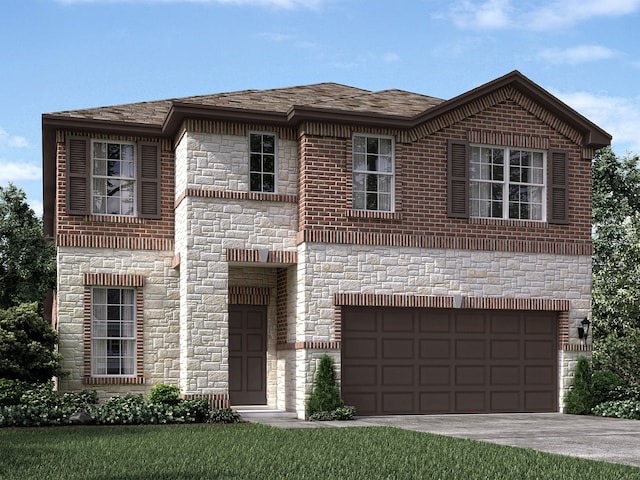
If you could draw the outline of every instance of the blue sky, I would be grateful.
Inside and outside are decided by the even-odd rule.
[[[42,113],[247,89],[275,88],[321,82],[335,82],[372,90],[397,88],[448,99],[517,69],[613,135],[613,149],[619,155],[640,152],[640,0],[249,0],[3,0],[0,6],[0,69],[0,187],[12,182],[26,192],[28,201],[39,215],[42,209],[41,120]]]

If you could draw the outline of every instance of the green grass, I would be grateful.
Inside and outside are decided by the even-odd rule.
[[[233,425],[187,425],[119,427],[67,427],[0,430],[0,479],[92,480],[145,479],[163,480],[196,479],[365,479],[543,479],[640,479],[640,469],[626,466],[559,456],[534,451],[384,427],[318,428],[289,430],[253,424]]]

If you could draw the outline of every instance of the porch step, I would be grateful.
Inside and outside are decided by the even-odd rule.
[[[244,418],[278,417],[283,418],[298,418],[295,412],[277,409],[271,407],[266,405],[241,405],[239,406],[231,406],[230,408],[236,411]]]

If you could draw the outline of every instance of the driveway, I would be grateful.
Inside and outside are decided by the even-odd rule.
[[[544,413],[540,414],[487,414],[459,415],[403,415],[368,417],[358,417],[356,421],[334,422],[307,422],[284,415],[271,416],[267,415],[250,416],[247,420],[263,423],[285,428],[325,428],[355,426],[387,426],[518,447],[528,448],[558,454],[630,465],[640,467],[640,421],[588,416],[578,416],[555,413]]]

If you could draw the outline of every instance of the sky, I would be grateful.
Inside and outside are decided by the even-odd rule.
[[[323,82],[334,82],[370,90],[402,89],[448,100],[516,69],[612,135],[612,148],[619,157],[640,152],[640,0],[113,0],[1,0],[0,13],[0,188],[12,183],[25,191],[28,202],[39,216],[42,212],[42,180],[41,117],[45,113],[250,89],[268,89]]]

